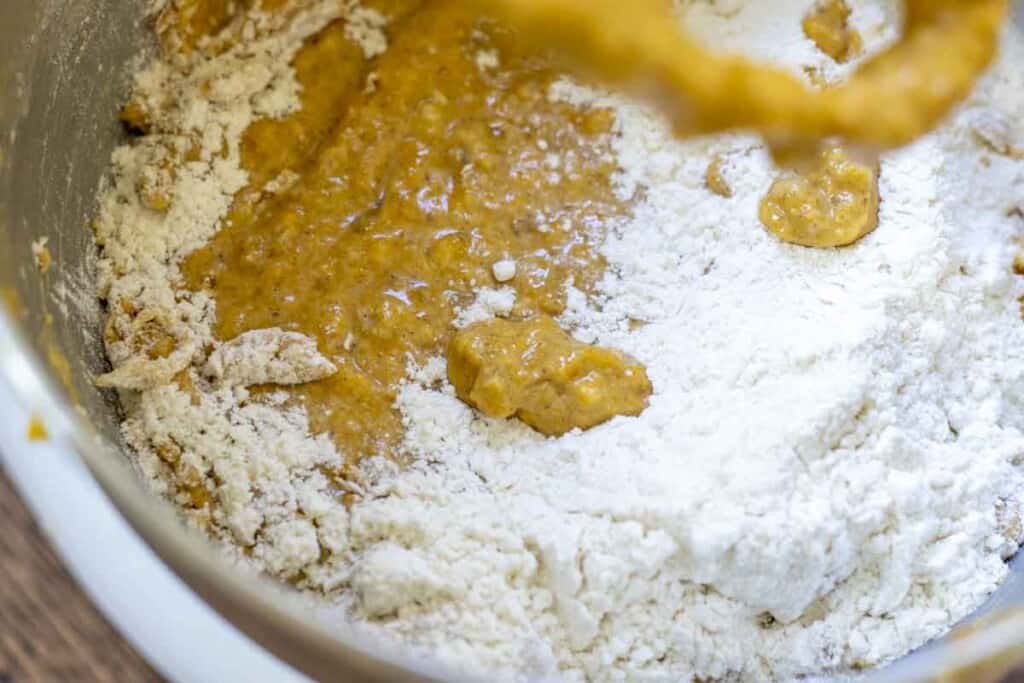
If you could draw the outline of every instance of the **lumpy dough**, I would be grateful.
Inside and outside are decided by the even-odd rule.
[[[235,10],[236,0],[172,0],[170,6],[173,11],[162,12],[158,23],[157,30],[165,49],[186,53],[195,49],[202,38],[223,29],[231,18]]]
[[[446,351],[458,309],[472,303],[479,288],[499,286],[492,265],[508,260],[516,264],[515,274],[503,284],[516,292],[515,317],[562,313],[567,283],[590,291],[606,266],[595,249],[609,224],[629,209],[611,192],[610,175],[615,169],[606,139],[613,117],[604,109],[583,110],[548,100],[548,88],[557,73],[541,58],[520,52],[514,35],[479,18],[460,1],[364,3],[388,16],[388,50],[371,61],[346,36],[342,22],[327,28],[299,52],[294,65],[302,88],[302,110],[282,120],[262,120],[246,131],[241,152],[251,185],[239,193],[216,238],[182,264],[189,287],[213,292],[217,305],[217,335],[227,341],[251,330],[277,328],[309,335],[338,369],[330,378],[284,390],[306,407],[313,430],[328,433],[351,460],[372,454],[396,455],[404,429],[393,403],[410,362],[422,363]],[[480,68],[477,54],[499,52],[500,68]]]
[[[705,172],[705,183],[709,190],[718,195],[725,198],[731,198],[733,195],[733,190],[722,174],[723,160],[720,155],[716,155],[708,165]]]
[[[448,349],[448,376],[459,397],[488,416],[499,418],[516,417],[545,435],[561,435],[575,428],[587,429],[618,415],[638,415],[643,409],[653,388],[641,363],[619,351],[585,344],[572,338],[546,315],[523,321],[495,319],[474,324],[456,334]]]
[[[843,148],[833,147],[822,152],[814,168],[802,173],[787,172],[775,181],[760,204],[759,218],[766,228],[784,241],[808,247],[835,247],[849,245],[871,232],[877,226],[879,203],[877,168],[852,160]]]
[[[860,34],[849,26],[850,9],[845,0],[822,0],[815,5],[805,17],[802,23],[803,31],[816,45],[823,52],[837,62],[843,63],[857,56],[862,51],[862,40]]]

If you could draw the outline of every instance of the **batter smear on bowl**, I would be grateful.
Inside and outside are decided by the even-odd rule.
[[[736,133],[680,142],[666,119],[644,104],[572,79],[513,29],[456,0],[257,0],[241,3],[176,0],[158,16],[160,52],[139,71],[122,117],[132,136],[114,155],[94,226],[111,370],[96,381],[117,391],[125,411],[124,436],[148,482],[232,557],[316,597],[324,615],[470,674],[502,679],[549,676],[572,680],[766,680],[849,672],[885,663],[938,636],[981,604],[1001,582],[1021,539],[1024,436],[1024,328],[1019,309],[1024,283],[1014,270],[1022,226],[1024,85],[1024,42],[1013,27],[1002,38],[1002,55],[971,96],[937,131],[866,166],[836,146],[803,175],[778,170],[760,137]],[[676,20],[713,48],[777,65],[818,88],[835,86],[897,38],[900,17],[885,0],[675,2]]]

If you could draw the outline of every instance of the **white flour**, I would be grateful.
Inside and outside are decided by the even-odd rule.
[[[154,218],[140,209],[133,185],[143,152],[119,152],[119,181],[107,197],[99,235],[105,240],[106,288],[157,309],[191,346],[179,366],[196,368],[198,399],[163,381],[168,368],[130,366],[140,357],[114,344],[115,385],[144,390],[130,398],[126,435],[158,488],[181,469],[221,503],[211,519],[198,519],[215,534],[251,546],[257,564],[280,577],[304,573],[305,583],[375,629],[427,649],[468,672],[492,670],[599,680],[765,679],[845,671],[886,661],[934,637],[976,607],[999,583],[1021,536],[1024,447],[1024,329],[1017,300],[1024,288],[1011,269],[1023,220],[1013,212],[1024,195],[1024,163],[999,151],[976,122],[1024,118],[1024,44],[1014,32],[1000,65],[946,129],[882,160],[880,227],[855,247],[834,251],[809,250],[778,243],[757,222],[757,203],[771,181],[770,161],[755,139],[740,136],[676,143],[657,119],[639,107],[562,82],[551,95],[585,105],[597,101],[617,107],[618,193],[642,196],[632,220],[610,235],[602,250],[610,265],[596,302],[574,292],[564,320],[580,338],[623,349],[645,362],[656,390],[640,418],[619,418],[589,431],[546,440],[519,423],[480,419],[445,386],[443,360],[415,370],[399,397],[412,464],[402,471],[379,459],[363,463],[362,499],[348,510],[333,499],[319,467],[340,462],[328,439],[310,437],[303,413],[249,400],[244,380],[203,384],[201,368],[222,380],[228,367],[251,367],[224,343],[207,363],[212,305],[202,297],[176,301],[171,286],[179,257],[209,237],[240,179],[236,152],[219,170],[213,161],[177,182],[177,189],[217,200],[203,216]],[[734,1],[682,6],[686,22],[714,42],[801,70],[810,65],[832,79],[842,74],[799,33],[806,0]],[[892,36],[890,2],[854,2],[854,21],[872,49]],[[461,323],[507,310],[509,289],[484,291]],[[208,120],[247,124],[265,87],[248,82],[243,111],[204,113]],[[721,198],[703,187],[705,168],[716,154],[735,197]],[[299,372],[331,361],[303,353]],[[285,358],[280,344],[261,343],[271,358]],[[203,98],[185,88],[180,99],[195,108]],[[282,47],[267,62],[281,63]]]

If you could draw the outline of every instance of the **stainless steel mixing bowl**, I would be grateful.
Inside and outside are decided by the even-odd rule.
[[[88,226],[98,185],[122,132],[115,115],[125,95],[129,65],[149,34],[143,0],[2,0],[0,16],[0,292],[18,301],[18,314],[0,305],[0,382],[8,383],[22,405],[42,417],[54,442],[78,453],[125,517],[168,564],[209,603],[258,642],[300,670],[322,680],[448,678],[440,667],[338,628],[326,629],[285,590],[232,570],[205,541],[179,524],[170,508],[144,490],[123,451],[118,430],[118,406],[111,395],[97,390],[88,378],[106,369],[99,334],[99,304],[90,296],[92,239]],[[980,613],[996,608],[1010,611],[1008,618],[932,644],[875,675],[879,680],[926,680],[1003,655],[1006,662],[1024,654],[1024,601],[1024,562],[1017,562],[1010,578]],[[30,243],[46,235],[56,263],[44,280],[31,264]],[[1017,20],[1024,18],[1024,3],[1017,3]],[[67,361],[69,372],[61,372],[61,358]]]

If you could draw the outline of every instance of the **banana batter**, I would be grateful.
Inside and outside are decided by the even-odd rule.
[[[341,23],[328,28],[299,52],[294,63],[303,91],[301,111],[281,121],[265,120],[252,125],[243,138],[243,165],[251,176],[215,239],[184,262],[183,269],[189,288],[212,290],[217,301],[219,338],[228,341],[249,330],[277,327],[310,335],[338,367],[333,377],[287,389],[306,408],[315,431],[327,432],[351,458],[393,452],[403,430],[393,402],[409,362],[422,363],[446,349],[458,308],[471,302],[476,288],[497,284],[492,266],[505,260],[516,263],[516,275],[503,283],[516,291],[515,318],[562,313],[568,282],[587,292],[604,269],[593,249],[608,225],[629,209],[610,192],[609,177],[614,169],[605,140],[612,120],[605,110],[581,111],[546,98],[554,73],[546,61],[517,49],[513,34],[479,19],[463,2],[388,2],[390,48],[371,64],[347,37]],[[615,386],[607,386],[589,400],[615,406]],[[558,424],[559,431],[595,424],[591,416],[574,425],[570,410]],[[501,68],[480,67],[477,56],[498,51]],[[605,409],[605,419],[620,411]]]

